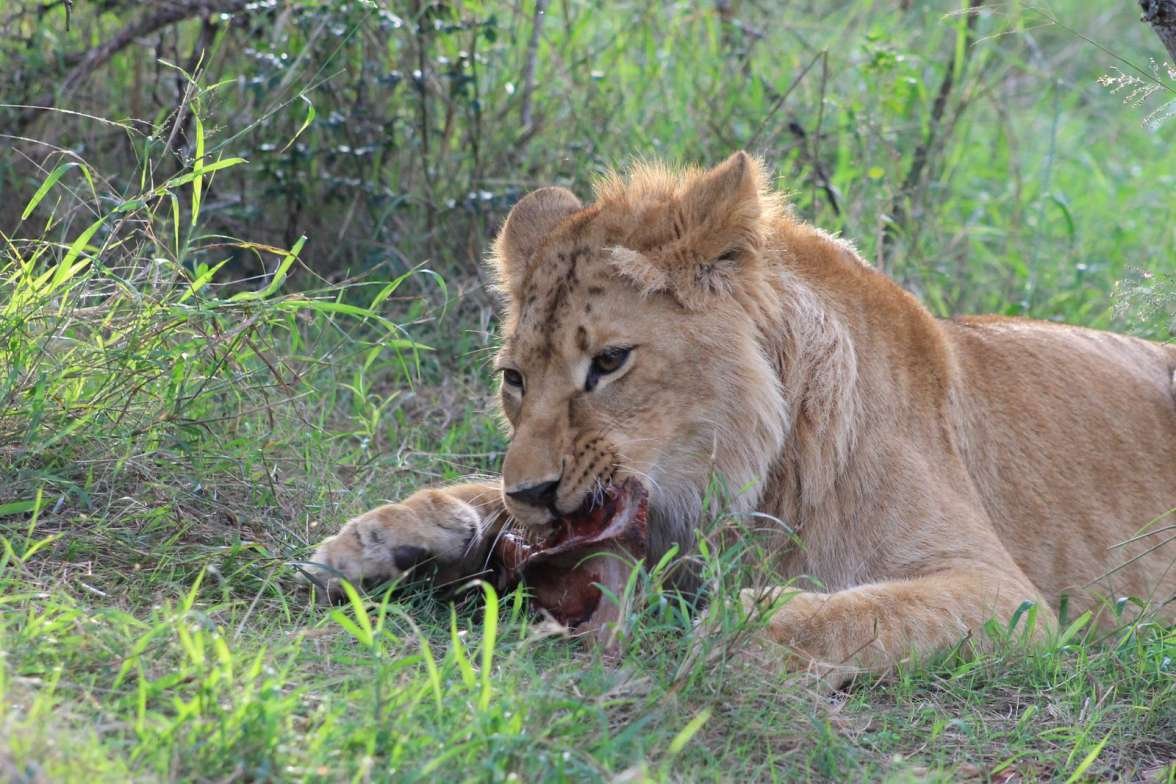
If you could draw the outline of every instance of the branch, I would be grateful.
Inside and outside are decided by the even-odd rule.
[[[104,65],[118,53],[143,36],[149,35],[171,25],[199,15],[207,16],[216,13],[232,13],[242,10],[249,0],[173,0],[155,5],[152,10],[129,23],[108,40],[82,53],[65,57],[67,62],[77,63],[61,80],[58,89],[43,96],[36,104],[36,109],[43,110],[55,108],[60,100],[67,97],[88,77]],[[29,110],[18,124],[22,128],[26,127],[39,115]]]
[[[1176,0],[1139,0],[1139,4],[1143,13],[1141,20],[1149,24],[1166,48],[1174,66],[1176,66]]]

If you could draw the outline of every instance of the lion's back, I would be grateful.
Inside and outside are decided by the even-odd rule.
[[[1046,595],[1081,594],[1081,588],[1118,565],[1127,565],[1103,579],[1099,591],[1111,596],[1147,596],[1158,587],[1161,602],[1176,589],[1176,542],[1130,563],[1126,562],[1164,540],[1162,532],[1119,546],[1147,529],[1170,525],[1176,509],[1176,348],[1113,333],[1018,319],[974,318],[943,322],[959,367],[960,439],[965,460],[991,519],[1015,560]]]

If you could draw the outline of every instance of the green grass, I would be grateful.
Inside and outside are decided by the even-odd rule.
[[[5,611],[0,629],[5,655],[0,673],[6,776],[48,781],[141,779],[472,780],[607,780],[738,779],[908,780],[977,778],[1012,771],[1025,781],[1070,777],[1098,747],[1087,773],[1093,778],[1157,776],[1176,752],[1176,694],[1171,683],[1176,636],[1155,626],[1141,626],[1099,645],[1076,641],[1028,655],[1009,651],[966,661],[946,659],[829,698],[737,663],[680,668],[687,652],[680,625],[646,614],[632,652],[618,669],[530,621],[516,594],[478,608],[467,603],[453,615],[422,596],[404,603],[383,599],[330,612],[306,607],[286,595],[276,570],[261,568],[243,547],[219,552],[186,593],[169,570],[143,569],[130,593],[100,601],[84,590],[33,592],[18,557],[9,558],[4,578]]]
[[[563,181],[584,193],[593,172],[639,155],[714,162],[741,145],[765,153],[802,214],[855,240],[866,255],[921,295],[935,312],[986,311],[1057,319],[1168,340],[1176,313],[1176,121],[1144,125],[1176,88],[1146,60],[1160,49],[1131,9],[1068,0],[1043,9],[1013,2],[985,11],[971,31],[957,3],[790,3],[784,12],[738,2],[729,21],[699,5],[552,3],[539,43],[530,135],[518,123],[532,7],[468,3],[429,8],[439,23],[423,36],[357,3],[297,3],[277,39],[244,26],[218,27],[198,80],[161,65],[153,78],[134,48],[120,53],[61,108],[113,119],[55,113],[18,128],[19,110],[0,108],[0,298],[0,779],[19,781],[511,780],[1176,781],[1176,629],[1145,620],[1108,633],[1082,628],[1033,653],[1006,641],[972,657],[945,655],[830,696],[721,653],[739,640],[733,625],[707,639],[709,658],[693,650],[693,614],[649,579],[622,664],[615,667],[531,617],[517,592],[488,600],[477,586],[453,607],[416,592],[358,598],[336,611],[307,605],[288,566],[351,515],[422,486],[495,471],[503,451],[486,360],[494,345],[493,302],[475,268],[490,232],[513,198],[530,186]],[[67,32],[59,9],[5,16],[22,38],[0,44],[6,96],[51,85],[59,62],[45,54],[88,45],[127,21],[128,7],[92,15],[80,2]],[[752,549],[708,554],[717,617],[760,557]],[[196,113],[178,155],[164,151],[182,90]],[[387,75],[410,73],[422,49],[437,81],[422,95]],[[1113,91],[1095,80],[1132,64],[1142,82]],[[200,35],[195,19],[158,44],[180,53]],[[948,67],[957,75],[938,121],[934,101]],[[477,73],[459,54],[477,47]],[[1141,84],[1158,90],[1123,103]],[[910,177],[922,145],[926,165]]]

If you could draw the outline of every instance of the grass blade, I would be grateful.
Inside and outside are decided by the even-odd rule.
[[[1082,775],[1086,772],[1098,757],[1111,735],[1109,732],[1084,758],[1079,764],[1067,780],[1065,784],[1073,784],[1081,779]]]
[[[457,627],[456,611],[451,604],[450,611],[451,649],[462,680],[466,687],[473,688],[476,683],[476,677],[467,655],[464,643]]]
[[[207,166],[202,166],[198,172],[192,172],[172,178],[155,190],[159,194],[186,184],[199,177],[246,162],[247,160],[238,156],[219,160]]]
[[[88,257],[76,265],[73,264],[87,246],[90,240],[97,231],[107,221],[107,215],[96,220],[79,235],[70,246],[66,254],[58,265],[46,289],[43,293],[48,295],[70,280],[82,269],[90,263],[91,259]]]
[[[60,165],[52,171],[33,195],[30,199],[21,215],[22,221],[28,218],[50,190],[58,181],[68,169],[78,166],[78,162],[68,162]]]
[[[278,153],[284,153],[288,150],[314,120],[316,116],[316,111],[314,105],[304,93],[300,93],[298,97],[307,104],[307,113],[302,123],[295,133]]]
[[[489,708],[492,690],[491,685],[491,677],[494,651],[496,644],[499,604],[498,595],[492,586],[486,582],[482,582],[485,598],[485,604],[481,664],[481,691],[479,701],[479,707],[484,711]]]
[[[204,128],[200,116],[194,116],[195,124],[195,160],[193,166],[193,178],[192,182],[193,196],[191,215],[191,226],[196,226],[201,207],[204,166],[205,145]]]
[[[33,510],[37,507],[37,501],[30,499],[0,504],[0,517],[21,515],[29,512]]]
[[[675,736],[672,740],[669,746],[668,752],[670,756],[675,756],[680,753],[694,736],[709,719],[711,714],[709,709],[703,709],[688,722]]]
[[[249,292],[242,292],[231,297],[230,301],[236,302],[262,300],[267,298],[276,292],[281,287],[285,280],[289,269],[297,258],[308,237],[302,235],[283,258],[269,283],[261,290]]]
[[[332,610],[329,616],[366,647],[372,647],[374,640],[374,634],[372,626],[362,600],[355,588],[348,580],[341,580],[340,584],[346,595],[350,606],[355,616],[354,622],[340,609]]]

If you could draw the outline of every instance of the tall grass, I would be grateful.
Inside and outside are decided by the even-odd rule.
[[[373,393],[372,377],[411,389],[424,349],[388,311],[405,320],[423,304],[397,293],[411,272],[378,283],[355,280],[288,293],[284,284],[309,248],[304,236],[287,249],[206,232],[200,222],[201,196],[224,170],[245,163],[239,158],[206,159],[200,130],[199,154],[189,169],[154,184],[151,160],[144,163],[136,188],[121,192],[76,155],[52,169],[27,203],[14,231],[0,234],[0,472],[0,514],[11,516],[49,510],[70,540],[67,559],[86,556],[88,528],[113,528],[141,543],[100,557],[130,570],[142,568],[142,541],[199,538],[210,523],[235,527],[243,538],[306,544],[312,512],[341,487],[316,482],[310,494],[292,489],[321,477],[321,462],[335,466],[362,463],[377,444],[382,414],[399,392]],[[232,252],[253,253],[266,273],[257,279],[220,282],[218,274]]]

